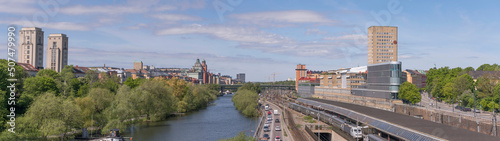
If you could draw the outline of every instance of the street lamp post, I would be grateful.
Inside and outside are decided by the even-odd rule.
[[[319,115],[321,105],[319,105],[318,108],[318,127],[317,125],[318,131],[318,139],[317,137],[318,141],[320,141],[320,133],[319,129],[320,119],[320,113]]]

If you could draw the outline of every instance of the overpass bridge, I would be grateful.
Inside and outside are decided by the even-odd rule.
[[[374,130],[387,135],[386,138],[396,140],[415,140],[424,141],[447,140],[455,141],[456,140],[477,140],[486,141],[493,140],[498,141],[500,139],[495,137],[467,130],[442,124],[440,124],[425,120],[384,110],[352,104],[332,101],[321,99],[317,99],[307,98],[309,99],[298,98],[296,102],[316,109],[323,110],[336,114],[336,115],[345,117],[365,125]]]
[[[295,85],[260,85],[261,90],[269,89],[273,89],[290,90],[295,90]],[[239,87],[243,86],[243,84],[235,84],[231,85],[221,85],[221,91],[225,91],[228,90],[232,92],[236,92]]]

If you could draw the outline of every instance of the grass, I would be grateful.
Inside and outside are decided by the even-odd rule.
[[[303,118],[305,122],[310,123],[316,123],[316,121],[312,118],[314,117],[308,116],[304,116],[304,118]]]

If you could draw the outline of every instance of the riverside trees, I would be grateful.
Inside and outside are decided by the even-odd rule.
[[[246,83],[246,84],[239,88],[236,94],[233,95],[232,100],[236,109],[244,114],[245,116],[250,117],[254,117],[259,116],[258,109],[258,99],[259,97],[258,92],[260,92],[260,85],[251,83]]]
[[[80,130],[84,127],[98,127],[104,133],[113,128],[125,129],[131,123],[128,121],[156,121],[165,119],[174,112],[185,112],[194,111],[205,107],[212,101],[216,99],[217,90],[210,90],[207,86],[201,85],[195,85],[175,78],[170,80],[160,79],[128,79],[125,85],[120,84],[119,79],[115,76],[111,76],[105,73],[100,74],[95,71],[89,70],[83,78],[75,78],[72,70],[73,66],[66,66],[60,73],[50,70],[40,70],[36,77],[26,77],[21,66],[16,66],[16,78],[19,78],[16,88],[21,95],[16,98],[18,105],[16,105],[16,134],[4,130],[10,125],[5,124],[7,120],[4,116],[8,114],[6,102],[7,96],[7,86],[9,83],[4,79],[0,79],[0,101],[4,101],[0,104],[0,140],[33,140],[47,137],[53,135],[64,135],[68,137],[65,133],[72,131]],[[8,78],[7,69],[7,61],[0,58],[0,76],[3,78]],[[179,110],[180,105],[185,106]],[[173,92],[178,92],[175,96]]]

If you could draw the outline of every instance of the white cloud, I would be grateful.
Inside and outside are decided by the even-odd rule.
[[[336,36],[332,36],[326,37],[323,39],[328,40],[367,40],[367,35],[361,34],[349,34],[348,35]]]
[[[239,20],[246,23],[249,23],[261,25],[277,23],[290,23],[294,24],[303,23],[312,23],[327,24],[331,24],[338,23],[338,21],[331,20],[320,14],[316,12],[304,10],[293,10],[291,11],[281,11],[263,12],[259,12],[239,14],[232,14],[228,16],[232,18]]]
[[[148,26],[147,24],[143,23],[139,23],[133,26],[128,26],[124,28],[129,29],[135,30],[144,28]]]
[[[61,12],[66,14],[73,15],[95,14],[121,14],[138,13],[142,13],[147,11],[147,9],[138,7],[136,6],[128,6],[124,5],[112,6],[111,5],[105,6],[88,6],[76,5],[78,6],[73,6],[69,7],[61,8]]]
[[[86,24],[75,23],[69,22],[53,22],[45,23],[34,21],[22,20],[18,20],[20,21],[0,21],[0,23],[5,24],[11,24],[20,25],[24,27],[38,27],[52,29],[64,30],[83,31],[91,30],[93,28],[92,27]]]
[[[253,28],[236,27],[215,25],[213,26],[205,26],[197,24],[192,25],[179,27],[170,28],[158,31],[156,34],[161,35],[169,35],[192,34],[206,34],[211,35],[218,38],[226,40],[242,42],[250,42],[264,44],[271,44],[284,43],[288,42],[288,39],[280,35],[269,33]]]
[[[174,6],[170,5],[161,5],[163,6],[159,6],[155,8],[154,7],[154,11],[159,11],[157,12],[166,11],[174,10],[178,9]]]
[[[307,28],[306,35],[324,35],[328,33],[327,31],[323,31],[319,29],[308,29]]]
[[[184,21],[198,21],[202,19],[202,18],[195,16],[186,15],[180,14],[170,14],[164,13],[166,14],[155,14],[151,16],[151,17],[162,20],[171,22]]]
[[[32,2],[34,1],[28,0],[0,0],[0,13],[17,14],[21,14],[25,15],[30,14],[34,14],[38,11],[36,7],[34,5],[36,4]]]

